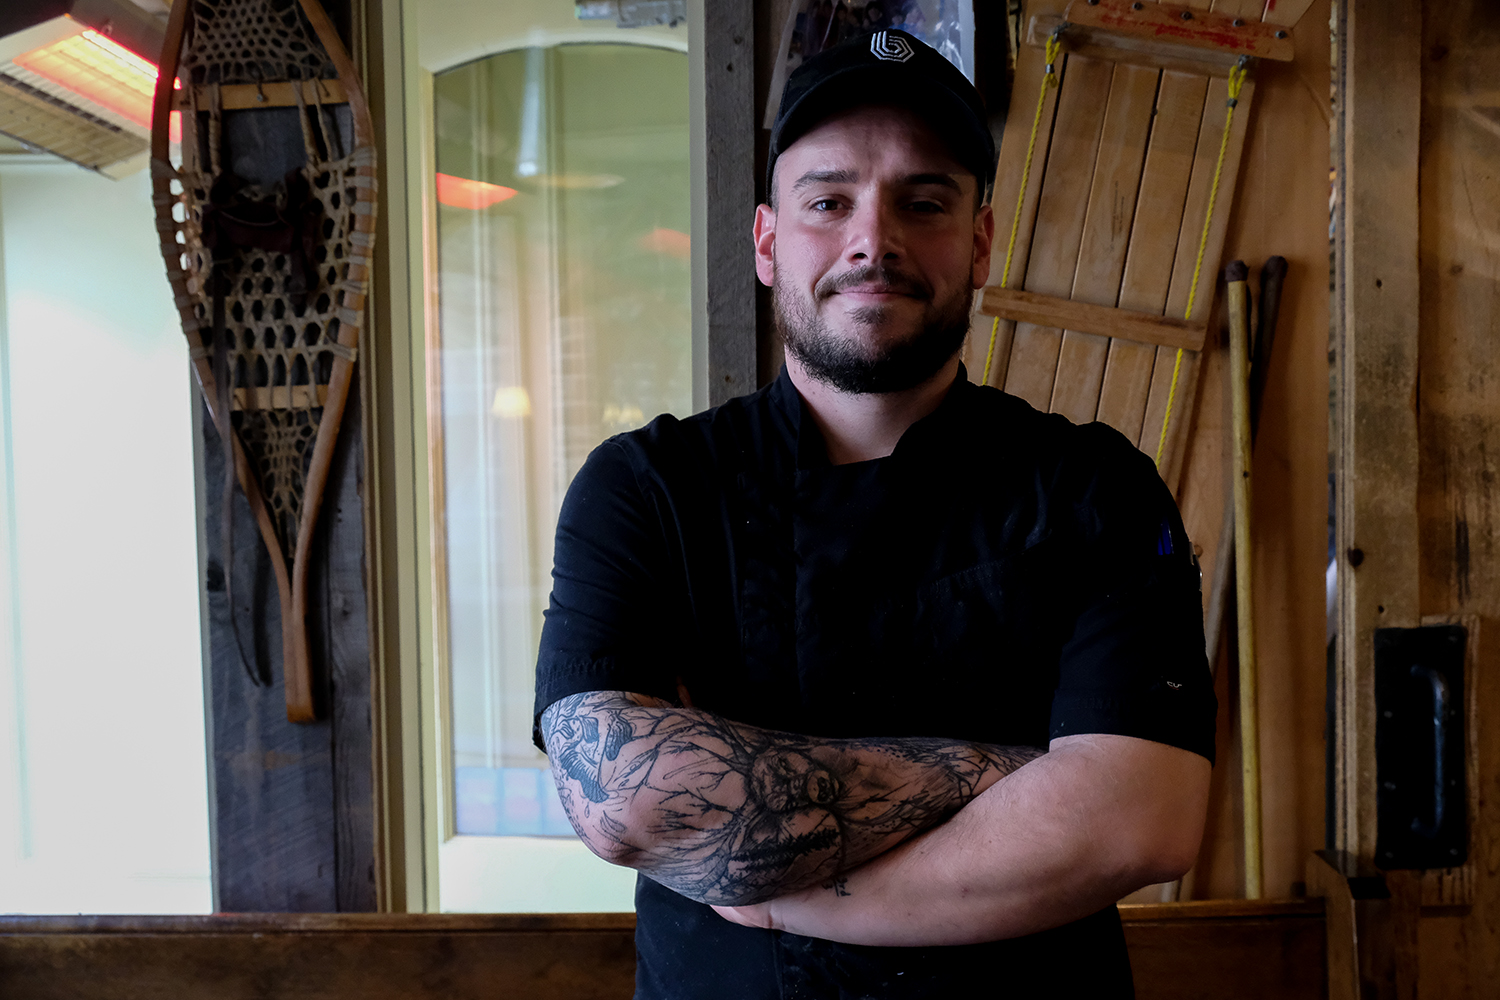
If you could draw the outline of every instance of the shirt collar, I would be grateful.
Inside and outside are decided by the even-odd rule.
[[[796,456],[796,467],[801,471],[829,466],[825,441],[803,398],[790,378],[787,368],[784,364],[771,390],[773,408],[780,428]],[[964,401],[975,387],[969,383],[966,367],[960,362],[955,380],[939,405],[933,412],[915,422],[902,436],[892,456],[902,455],[920,446],[924,450],[952,435],[961,424]]]

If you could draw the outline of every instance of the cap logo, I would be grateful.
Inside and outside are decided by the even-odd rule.
[[[887,31],[879,31],[872,36],[871,51],[876,58],[885,61],[906,62],[915,54],[911,45],[902,37],[889,35]]]

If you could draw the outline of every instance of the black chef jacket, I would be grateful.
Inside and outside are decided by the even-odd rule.
[[[824,737],[939,737],[1044,748],[1050,739],[1073,734],[1122,734],[1165,743],[1212,758],[1216,704],[1204,654],[1199,577],[1176,507],[1150,460],[1105,424],[1078,426],[960,375],[938,409],[909,428],[886,458],[833,467],[815,423],[784,369],[772,386],[682,421],[668,415],[602,443],[577,475],[561,509],[555,550],[554,587],[542,635],[537,677],[536,715],[561,697],[588,691],[630,691],[676,701],[681,683],[697,707],[755,726]],[[709,909],[641,876],[637,890],[637,998],[819,998],[996,996],[1131,996],[1129,965],[1115,908],[1039,935],[978,945],[920,948],[858,947],[730,924]]]

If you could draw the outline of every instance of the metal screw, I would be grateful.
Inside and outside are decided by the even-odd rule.
[[[1193,16],[1191,11],[1183,10],[1180,15],[1181,19],[1185,21],[1192,20]]]
[[[1280,39],[1284,39],[1288,37],[1288,33],[1284,30],[1279,30],[1275,32],[1275,38]]]
[[[1099,0],[1087,0],[1088,5],[1093,6],[1098,5]]]
[[[1143,9],[1143,4],[1139,2],[1132,3],[1131,10],[1135,11],[1139,11]]]
[[[1245,23],[1243,19],[1235,18],[1232,22],[1233,27],[1243,27]]]

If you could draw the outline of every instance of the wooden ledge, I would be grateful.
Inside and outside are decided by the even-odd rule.
[[[1277,900],[1210,900],[1169,903],[1145,903],[1123,904],[1119,906],[1122,921],[1128,924],[1150,921],[1183,920],[1224,920],[1302,918],[1322,919],[1324,912],[1324,901],[1320,898],[1298,898]]]
[[[204,915],[0,915],[0,935],[27,934],[94,934],[209,935],[393,933],[439,933],[443,934],[572,931],[634,932],[636,920],[634,913],[471,914],[292,913],[225,913]]]

